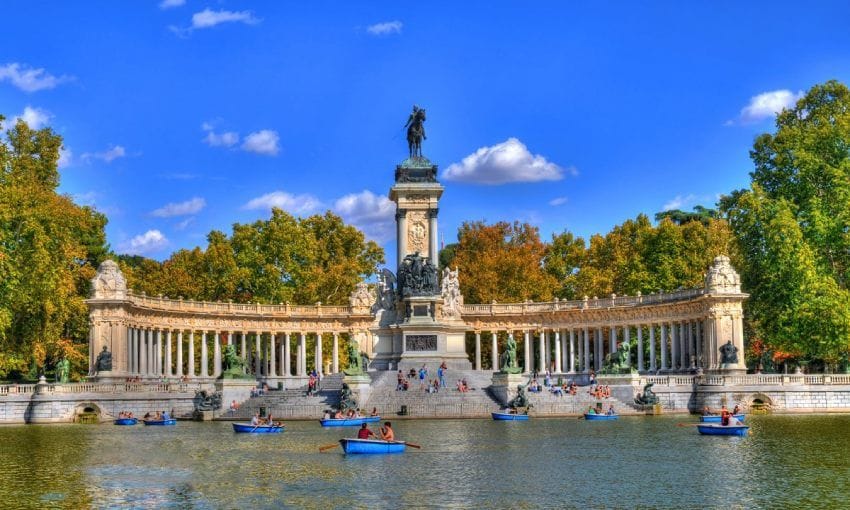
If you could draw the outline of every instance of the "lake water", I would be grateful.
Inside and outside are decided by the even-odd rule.
[[[528,422],[496,422],[484,420],[395,421],[396,436],[422,446],[397,455],[344,456],[339,448],[320,454],[317,448],[354,433],[356,429],[321,429],[317,422],[290,422],[282,435],[234,435],[229,423],[179,422],[176,427],[122,427],[106,425],[0,426],[0,500],[3,508],[449,508],[716,508],[834,508],[850,506],[850,416],[813,415],[805,416],[747,416],[752,432],[747,438],[700,436],[693,426],[677,426],[696,417],[623,417],[617,422],[588,422],[574,418],[534,419]]]

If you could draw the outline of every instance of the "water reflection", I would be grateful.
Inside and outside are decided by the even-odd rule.
[[[846,440],[849,416],[769,416],[747,418],[753,429],[749,437],[701,437],[693,427],[677,427],[677,423],[694,420],[682,417],[623,418],[615,422],[587,422],[573,418],[533,420],[525,423],[482,420],[402,421],[394,423],[397,436],[422,445],[423,449],[390,456],[343,456],[338,448],[321,454],[317,446],[330,444],[352,430],[321,429],[315,422],[291,422],[283,434],[271,436],[234,435],[228,423],[180,423],[174,428],[95,426],[42,426],[0,427],[0,496],[14,508],[268,508],[272,507],[323,508],[491,508],[650,507],[654,508],[819,506],[838,507],[844,505],[844,488],[850,481],[850,446]]]

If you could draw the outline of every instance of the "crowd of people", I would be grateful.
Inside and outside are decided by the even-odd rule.
[[[601,410],[601,402],[598,409],[592,406],[589,406],[586,414],[594,415],[598,414],[613,415],[617,414],[614,408],[613,404],[610,404],[608,410],[603,413]]]
[[[122,410],[118,415],[118,419],[131,419],[135,418],[134,413],[130,411],[126,411]]]
[[[157,411],[154,413],[148,412],[144,415],[143,420],[160,421],[164,421],[172,419],[174,414],[172,409],[172,412],[170,413],[167,411]]]

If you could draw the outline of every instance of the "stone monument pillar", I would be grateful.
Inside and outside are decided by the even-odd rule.
[[[716,256],[705,278],[706,309],[705,336],[700,355],[708,373],[723,374],[742,374],[746,372],[746,366],[744,360],[744,344],[742,320],[743,316],[742,303],[749,295],[741,292],[740,277],[731,265],[728,256]]]
[[[89,343],[90,362],[89,375],[98,382],[122,382],[130,375],[127,318],[127,310],[129,303],[126,281],[117,263],[111,260],[106,260],[101,263],[95,276],[92,281],[92,291],[90,299],[86,300],[90,310],[89,317],[90,322]]]

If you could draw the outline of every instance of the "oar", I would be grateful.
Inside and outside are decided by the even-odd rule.
[[[406,445],[417,449],[421,449],[422,447],[419,445],[408,442],[405,442]]]
[[[322,452],[329,450],[338,446],[339,446],[339,443],[334,443],[332,444],[326,445],[319,447],[319,451]]]
[[[679,427],[696,426],[703,425],[703,423],[679,423],[678,422],[677,427]]]

